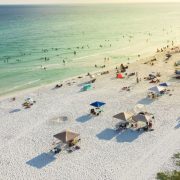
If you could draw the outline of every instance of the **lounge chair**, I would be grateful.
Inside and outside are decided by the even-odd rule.
[[[91,109],[90,112],[91,114],[95,114],[95,112],[96,114],[95,109]]]
[[[57,154],[61,152],[61,148],[54,148],[54,153]]]
[[[75,149],[78,150],[80,149],[80,146],[75,146]]]

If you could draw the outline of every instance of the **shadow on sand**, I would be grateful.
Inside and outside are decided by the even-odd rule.
[[[84,82],[77,85],[78,87],[82,87],[90,82],[87,82],[89,81],[85,82]]]
[[[26,162],[26,164],[27,164],[38,169],[40,169],[44,167],[52,162],[56,159],[52,154],[48,153],[43,153]]]
[[[104,130],[103,131],[96,135],[100,140],[110,140],[117,135],[117,131],[113,129],[108,128]]]
[[[175,126],[175,130],[176,129],[180,128],[180,116],[177,120],[178,124]]]
[[[141,132],[129,130],[126,130],[122,132],[116,137],[117,141],[118,142],[122,143],[127,142],[132,142],[140,136],[144,131],[139,131]]]
[[[84,123],[90,120],[91,118],[92,120],[92,116],[89,114],[85,114],[87,115],[84,115],[76,119],[77,123],[78,122]]]
[[[21,111],[21,109],[15,109],[13,110],[12,110],[8,113],[15,113]]]
[[[138,104],[149,105],[153,102],[153,100],[146,98],[144,98],[137,102]]]

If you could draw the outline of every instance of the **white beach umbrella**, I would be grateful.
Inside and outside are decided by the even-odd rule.
[[[155,93],[159,94],[160,92],[165,90],[165,87],[161,86],[155,86],[149,89],[148,90]]]
[[[33,99],[29,97],[25,99],[25,103],[26,102],[31,104],[34,103]]]

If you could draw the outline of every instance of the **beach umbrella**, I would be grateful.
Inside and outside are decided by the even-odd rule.
[[[25,99],[25,102],[32,104],[34,103],[34,100],[30,97],[29,97]]]
[[[159,86],[163,86],[166,87],[170,86],[170,83],[164,82],[165,83],[160,83]]]
[[[90,104],[91,106],[98,107],[98,108],[106,104],[107,103],[101,102],[96,101],[96,102]]]
[[[138,115],[133,116],[132,119],[137,122],[139,121],[146,122],[147,122],[152,118],[148,115],[136,114]]]
[[[162,86],[155,86],[149,89],[148,90],[155,93],[159,94],[160,92],[165,90],[166,89]]]
[[[119,119],[125,121],[126,121],[131,118],[134,114],[131,112],[122,112],[113,116],[114,118]]]
[[[83,90],[86,91],[92,89],[92,88],[91,84],[87,84],[83,86]]]
[[[124,76],[120,73],[118,73],[117,76],[118,79],[122,79],[123,77]]]
[[[64,143],[66,143],[72,141],[79,136],[80,136],[80,134],[73,132],[69,131],[65,130],[67,131],[64,131],[53,136],[58,139]]]

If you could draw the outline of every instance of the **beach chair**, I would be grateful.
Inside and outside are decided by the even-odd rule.
[[[119,131],[127,129],[127,126],[130,124],[127,122],[119,122],[121,123],[117,123],[115,127],[116,127],[116,131]]]
[[[60,84],[58,84],[54,87],[56,88],[60,88],[64,85],[62,84],[58,85]]]
[[[96,114],[95,109],[91,109],[90,112],[91,114],[95,115]]]
[[[104,111],[101,109],[91,109],[90,112],[92,115],[98,116]]]

